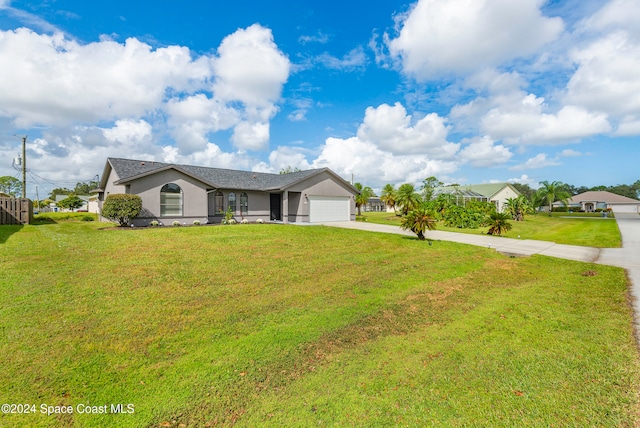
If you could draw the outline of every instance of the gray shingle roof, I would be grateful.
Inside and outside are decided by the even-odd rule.
[[[118,183],[123,183],[148,174],[165,169],[174,168],[187,174],[209,185],[213,188],[222,189],[254,190],[260,191],[284,189],[302,180],[324,171],[330,171],[326,168],[302,171],[285,174],[278,174],[233,170],[217,168],[175,164],[117,158],[108,158],[108,162],[119,177]]]
[[[605,191],[589,191],[576,195],[569,199],[568,203],[592,202],[596,201],[598,202],[615,203],[640,203],[640,201],[635,199]]]

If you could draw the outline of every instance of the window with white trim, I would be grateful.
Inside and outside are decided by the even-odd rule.
[[[240,205],[241,215],[243,215],[243,216],[248,214],[248,197],[247,193],[241,193],[240,200]]]
[[[230,192],[228,196],[228,206],[231,211],[231,212],[235,214],[236,210],[236,197],[235,193],[231,192]]]
[[[180,186],[174,183],[168,183],[161,188],[160,195],[160,216],[183,216],[183,195]]]

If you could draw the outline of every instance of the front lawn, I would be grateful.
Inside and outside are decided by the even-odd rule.
[[[0,426],[99,427],[182,426],[506,426],[632,426],[637,422],[640,364],[633,334],[625,273],[622,269],[537,256],[512,259],[487,249],[444,242],[428,244],[409,237],[316,226],[248,225],[103,230],[105,223],[62,221],[43,225],[0,226],[0,320],[2,367],[0,371],[0,395],[5,403],[35,404],[36,414],[0,414]],[[42,415],[42,406],[71,406],[73,413]],[[105,406],[108,414],[79,414],[80,409]],[[110,404],[122,404],[133,413],[112,414]]]
[[[535,215],[528,215],[523,222],[511,221],[513,229],[502,236],[506,237],[550,241],[559,244],[586,246],[601,248],[619,248],[622,243],[620,234],[615,220],[611,218],[602,218],[601,216],[585,215],[581,213],[556,213],[551,217],[543,213]],[[367,212],[358,220],[374,223],[394,225],[400,226],[400,217],[391,213]],[[476,229],[466,229],[446,227],[440,221],[437,226],[437,230],[475,234],[486,234],[489,227],[483,227]]]

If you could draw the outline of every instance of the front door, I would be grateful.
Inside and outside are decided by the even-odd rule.
[[[270,219],[280,221],[281,219],[281,194],[270,194]]]

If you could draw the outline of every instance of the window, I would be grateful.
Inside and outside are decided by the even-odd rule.
[[[228,206],[232,213],[235,213],[236,211],[236,197],[235,193],[231,192],[230,192],[228,196]]]
[[[240,199],[240,203],[241,215],[243,215],[243,216],[248,214],[248,195],[245,193],[241,193]]]
[[[169,216],[183,216],[183,210],[182,189],[176,184],[170,183],[163,186],[160,192],[160,217]]]
[[[224,199],[223,194],[219,191],[217,191],[214,196],[215,212],[220,214],[224,212]]]

